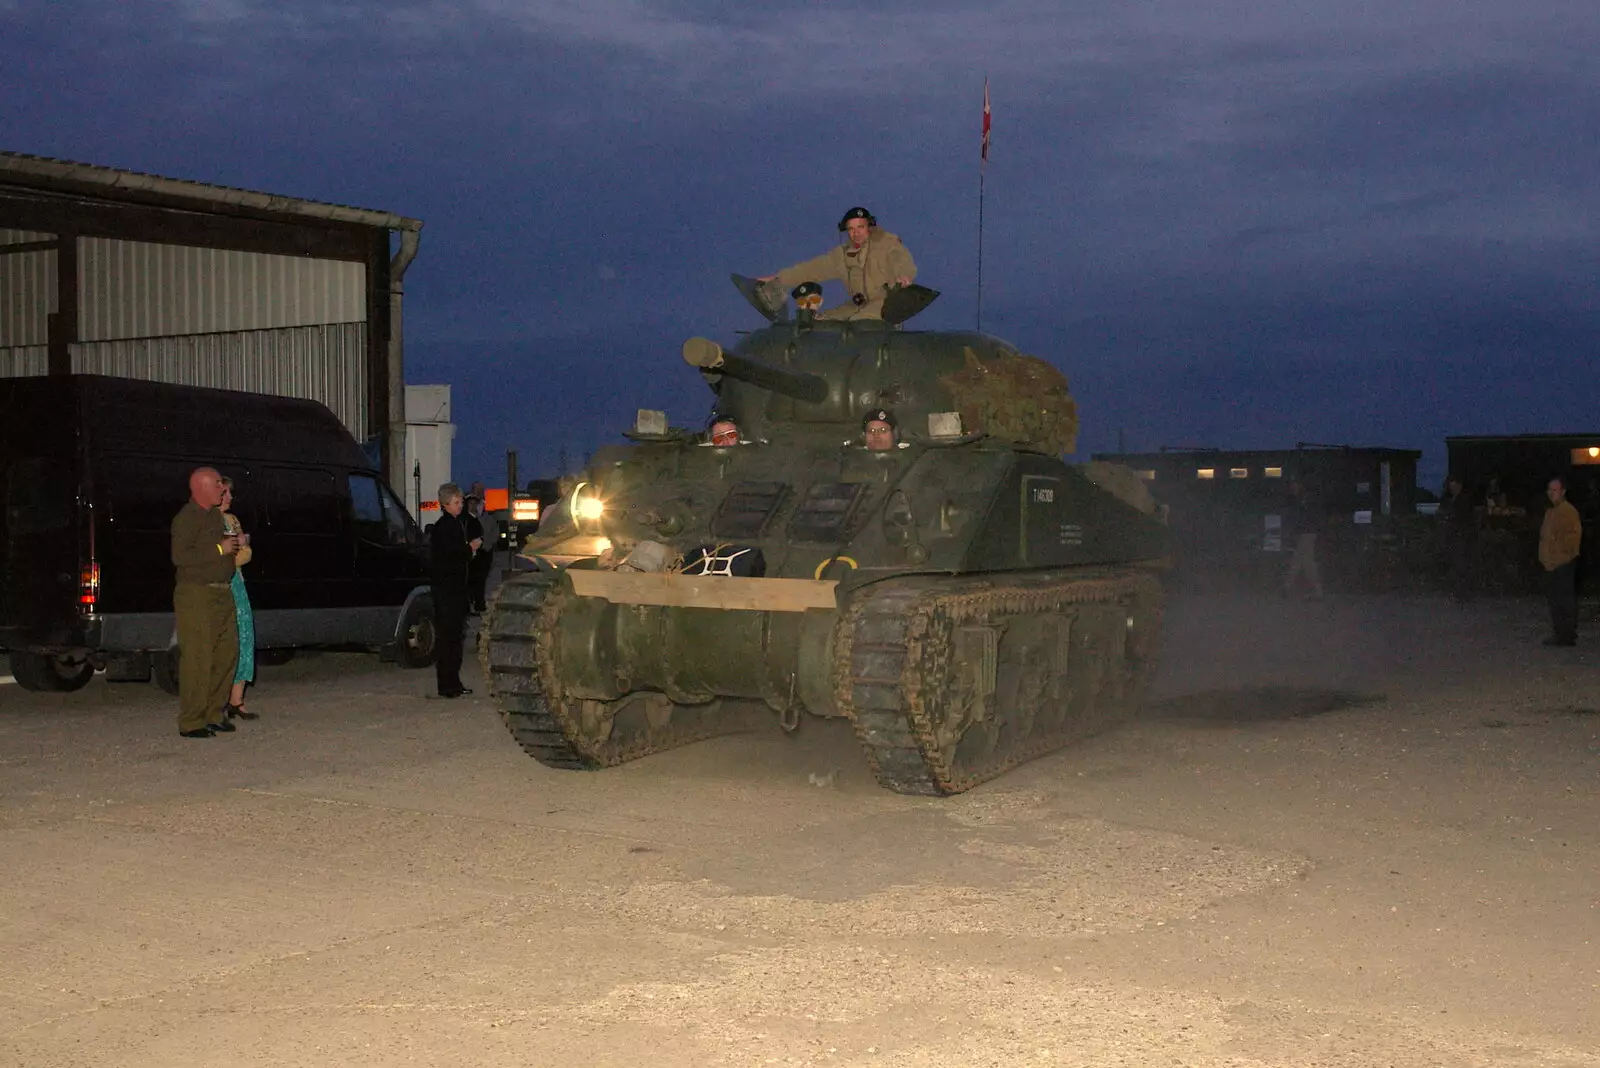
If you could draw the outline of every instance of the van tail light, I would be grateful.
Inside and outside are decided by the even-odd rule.
[[[97,563],[84,565],[80,572],[79,591],[78,603],[82,606],[92,608],[97,604],[100,590],[100,569]]]

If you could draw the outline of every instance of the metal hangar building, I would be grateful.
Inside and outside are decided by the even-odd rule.
[[[76,373],[99,374],[314,399],[330,408],[377,460],[392,485],[402,478],[405,429],[402,313],[403,275],[417,253],[422,222],[395,214],[15,153],[0,151],[0,377]]]

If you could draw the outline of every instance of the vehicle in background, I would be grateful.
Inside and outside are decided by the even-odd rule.
[[[74,690],[86,684],[99,667],[115,680],[155,680],[176,693],[178,655],[172,607],[171,521],[188,498],[187,476],[197,466],[213,466],[234,480],[235,512],[252,539],[254,557],[246,573],[263,660],[307,646],[370,647],[412,668],[433,662],[434,634],[428,563],[421,530],[338,419],[323,405],[307,400],[90,375],[0,379],[0,642],[17,683],[30,690]]]
[[[490,488],[485,490],[485,510],[495,518],[499,527],[495,551],[505,551],[509,546],[510,524],[515,521],[520,539],[537,531],[544,510],[560,498],[561,492],[558,480],[542,479],[529,481],[526,489],[511,497],[504,488]]]
[[[451,480],[453,440],[456,428],[451,421],[451,387],[447,385],[406,385],[405,390],[406,432],[402,491],[408,509],[423,527],[430,526],[440,515],[436,494],[439,486]]]

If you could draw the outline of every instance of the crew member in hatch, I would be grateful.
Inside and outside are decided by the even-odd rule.
[[[917,269],[910,252],[896,235],[878,228],[875,217],[866,208],[857,206],[850,209],[838,223],[838,229],[847,236],[845,242],[815,258],[760,278],[762,282],[775,281],[787,290],[803,282],[843,281],[848,297],[847,302],[819,313],[818,318],[831,320],[882,319],[883,300],[891,286],[912,284]]]
[[[864,417],[862,434],[864,446],[870,451],[892,451],[898,447],[897,424],[893,413],[886,409],[880,408],[868,412]]]
[[[726,417],[719,417],[711,423],[708,433],[707,443],[712,446],[721,447],[737,445],[741,443],[741,437],[739,427],[733,419]]]

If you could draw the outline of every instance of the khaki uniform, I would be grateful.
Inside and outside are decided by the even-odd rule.
[[[222,508],[202,509],[191,499],[173,520],[171,531],[171,558],[177,572],[173,599],[179,646],[180,731],[195,730],[223,719],[237,663],[238,641],[231,583],[236,567],[235,556],[219,551],[226,533]]]
[[[1552,627],[1551,643],[1561,645],[1575,644],[1577,631],[1576,562],[1581,550],[1582,526],[1578,512],[1565,498],[1549,508],[1542,521],[1539,548],[1539,560],[1546,572],[1547,595]]]
[[[883,301],[889,287],[902,277],[915,280],[916,268],[912,256],[896,235],[874,227],[869,233],[867,242],[858,249],[846,242],[817,257],[778,272],[775,281],[786,291],[803,282],[842,281],[850,298],[860,293],[864,301],[858,305],[852,300],[820,313],[818,318],[838,320],[861,319],[881,319]]]
[[[1575,560],[1580,553],[1582,526],[1578,512],[1570,502],[1564,499],[1548,509],[1542,521],[1539,548],[1539,561],[1546,571],[1552,571]]]

